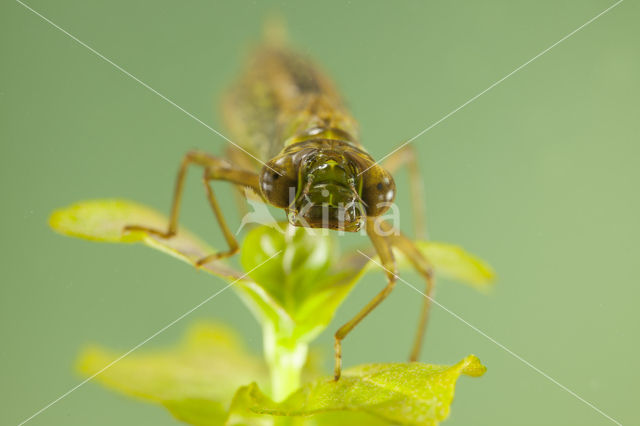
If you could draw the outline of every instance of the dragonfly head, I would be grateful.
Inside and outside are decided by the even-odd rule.
[[[263,194],[270,203],[287,211],[290,224],[296,226],[318,228],[325,228],[350,232],[356,232],[361,229],[367,216],[376,216],[385,212],[389,205],[381,207],[380,201],[392,202],[395,194],[395,186],[390,175],[374,162],[369,155],[354,149],[345,143],[336,147],[335,143],[327,146],[317,142],[286,150],[264,166],[260,179],[260,183]]]

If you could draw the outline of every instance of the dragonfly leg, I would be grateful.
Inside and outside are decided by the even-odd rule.
[[[209,156],[205,153],[194,151],[189,151],[183,158],[176,179],[168,227],[165,231],[160,230],[141,225],[128,225],[124,227],[124,231],[144,231],[165,238],[173,237],[177,232],[180,204],[187,170],[191,164],[195,164],[205,166],[209,165]]]
[[[238,248],[238,244],[229,229],[223,217],[210,185],[210,180],[221,180],[252,188],[259,195],[259,179],[257,174],[245,170],[236,168],[224,160],[200,151],[191,151],[185,155],[180,166],[175,186],[168,228],[164,231],[139,225],[131,225],[125,226],[124,231],[136,230],[143,231],[165,238],[171,238],[177,234],[180,206],[186,173],[190,165],[198,165],[205,168],[203,179],[209,202],[220,226],[229,247],[228,251],[213,254],[197,261],[197,265],[200,266],[212,260],[234,254]]]
[[[225,157],[233,164],[244,169],[252,169],[254,165],[251,161],[255,161],[250,156],[247,160],[248,155],[233,145],[229,144],[228,145],[225,151]],[[249,211],[246,200],[247,194],[243,187],[236,187],[233,192],[234,202],[237,206],[239,217],[244,217]]]
[[[376,218],[367,218],[367,232],[379,256],[386,273],[387,279],[387,284],[384,289],[377,294],[362,310],[349,321],[339,328],[334,336],[335,342],[335,364],[334,377],[336,381],[341,377],[342,352],[342,341],[351,330],[359,323],[388,296],[395,286],[396,282],[396,266],[391,247],[387,239],[383,236],[376,232],[374,223]]]
[[[387,236],[391,245],[401,251],[409,260],[413,266],[424,279],[427,285],[425,296],[420,313],[416,334],[408,361],[417,361],[422,348],[422,344],[427,327],[427,323],[429,319],[429,310],[435,286],[435,280],[433,272],[433,267],[416,246],[414,242],[385,222],[381,222],[380,226]]]
[[[404,165],[407,165],[410,180],[412,217],[414,224],[414,230],[415,234],[418,239],[425,239],[427,235],[426,230],[426,216],[424,190],[424,186],[420,171],[419,172],[418,158],[412,145],[405,145],[391,155],[380,165],[390,173],[393,174]]]
[[[426,283],[426,291],[421,311],[414,341],[409,360],[412,362],[417,361],[421,350],[427,326],[431,301],[433,297],[435,284],[435,280],[432,266],[411,240],[404,235],[398,232],[388,232],[392,234],[387,237],[392,245],[401,251],[407,257],[414,267],[423,277]],[[387,227],[387,231],[392,231],[391,226],[385,223],[383,227]]]
[[[228,167],[221,167],[217,165],[210,165],[205,171],[203,177],[203,181],[207,194],[208,200],[229,247],[227,251],[216,252],[200,259],[196,262],[197,266],[201,266],[212,261],[234,255],[239,249],[238,243],[234,235],[228,226],[217,201],[210,183],[211,180],[223,180],[231,182],[244,184],[254,188],[254,190],[258,191],[258,176],[250,172],[239,169],[232,169]]]

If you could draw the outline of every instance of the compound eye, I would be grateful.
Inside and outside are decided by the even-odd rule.
[[[367,171],[364,175],[364,181],[362,193],[362,199],[366,204],[366,211],[369,216],[378,216],[382,214],[389,208],[395,197],[396,190],[393,178],[386,170],[379,166],[374,166]]]
[[[280,208],[287,208],[293,200],[295,196],[297,187],[297,179],[292,179],[286,170],[282,170],[269,162],[268,166],[263,167],[260,177],[260,187],[263,194],[269,203]]]

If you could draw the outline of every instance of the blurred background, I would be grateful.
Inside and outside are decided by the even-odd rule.
[[[639,158],[640,33],[638,4],[627,0],[413,142],[420,157],[427,195],[428,227],[432,239],[458,244],[492,263],[499,275],[495,290],[486,296],[458,283],[439,280],[438,301],[623,424],[640,424],[637,406],[639,331],[638,243],[640,239]],[[126,351],[223,286],[223,282],[145,247],[98,244],[58,236],[46,226],[50,211],[79,200],[106,197],[130,198],[168,212],[175,173],[183,153],[195,147],[222,155],[225,141],[19,4],[9,0],[0,6],[1,57],[0,80],[0,179],[2,183],[0,319],[0,424],[17,424],[82,380],[72,369],[77,352],[89,341]],[[609,0],[408,2],[199,2],[58,1],[30,0],[31,7],[224,134],[218,99],[239,71],[250,48],[260,37],[265,16],[276,13],[286,20],[292,43],[321,63],[337,83],[361,125],[363,142],[375,159],[381,157],[613,4]],[[448,425],[606,425],[612,422],[443,310],[434,307],[422,361],[450,364],[473,352],[489,369],[482,379],[461,378]],[[390,298],[352,333],[344,344],[344,365],[406,360],[421,301],[416,292],[400,284]],[[137,402],[89,382],[32,420],[31,425],[177,424],[162,407]],[[200,318],[218,319],[237,328],[257,354],[261,347],[260,329],[232,291],[224,293],[146,345],[145,349],[174,345],[190,322]],[[224,243],[194,172],[187,184],[182,222],[220,247]],[[383,275],[369,274],[351,294],[317,344],[331,362],[333,332],[384,285]],[[398,203],[402,212],[411,211],[407,175],[398,174]],[[230,202],[225,210],[235,230],[240,220]],[[407,273],[404,279],[421,286],[418,275]],[[224,198],[232,192],[224,185],[216,186]],[[411,232],[408,212],[402,229]]]

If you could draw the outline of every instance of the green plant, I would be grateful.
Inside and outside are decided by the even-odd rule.
[[[95,375],[102,384],[127,394],[162,404],[178,419],[193,425],[352,424],[380,424],[435,425],[447,417],[459,375],[480,376],[486,369],[473,354],[450,367],[416,363],[369,364],[346,369],[338,382],[306,366],[309,343],[328,326],[336,310],[359,279],[374,266],[361,254],[339,262],[332,235],[283,225],[279,228],[259,227],[249,232],[242,245],[240,261],[245,273],[238,272],[224,262],[214,262],[201,267],[206,271],[227,280],[257,319],[263,330],[264,360],[248,354],[234,333],[222,325],[196,324],[182,345],[163,352],[133,354],[114,362],[120,354],[94,346],[85,349],[79,357],[78,368],[86,376]],[[99,200],[80,203],[55,212],[49,222],[55,230],[64,234],[97,241],[127,243],[140,242],[192,264],[213,250],[188,231],[181,229],[173,239],[164,239],[139,231],[123,233],[124,224],[141,223],[162,227],[167,219],[150,208],[122,200]],[[455,246],[432,242],[418,242],[419,249],[432,261],[437,273],[444,274],[482,289],[488,287],[494,273],[486,264]],[[397,253],[400,269],[407,262]],[[303,371],[306,383],[302,384]]]

